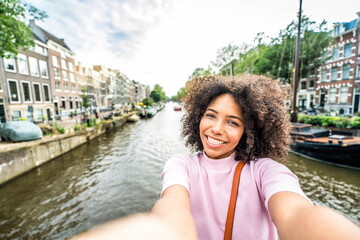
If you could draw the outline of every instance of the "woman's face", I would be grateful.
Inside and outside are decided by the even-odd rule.
[[[239,142],[243,134],[244,130],[242,111],[239,105],[235,101],[232,95],[228,94],[223,94],[213,100],[207,108],[200,122],[200,137],[206,154],[209,158],[216,159],[224,158],[230,156]]]

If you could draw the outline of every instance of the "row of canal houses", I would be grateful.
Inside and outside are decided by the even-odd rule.
[[[314,108],[323,112],[332,112],[339,115],[352,115],[360,111],[360,22],[360,12],[357,12],[358,17],[352,21],[348,22],[334,23],[333,29],[330,33],[334,39],[334,43],[326,49],[324,56],[325,62],[318,69],[313,69],[312,74],[305,78],[300,79],[297,89],[297,105],[300,110],[304,110]]]
[[[17,59],[0,59],[0,123],[13,120],[25,119],[33,121],[41,121],[45,119],[65,119],[72,115],[83,111],[81,94],[88,95],[91,103],[91,108],[100,111],[103,109],[116,108],[123,110],[128,109],[132,103],[139,102],[150,95],[150,87],[130,79],[123,73],[118,70],[110,69],[100,65],[94,65],[92,68],[83,66],[79,61],[76,65],[75,58],[75,54],[67,45],[64,40],[56,37],[47,31],[36,25],[34,21],[30,21],[30,25],[35,41],[35,46],[27,51],[20,50]]]

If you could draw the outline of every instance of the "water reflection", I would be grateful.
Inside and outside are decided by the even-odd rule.
[[[180,119],[183,113],[173,111],[173,106],[170,105],[151,119],[143,120],[136,123],[127,124],[116,131],[108,133],[56,159],[27,174],[20,177],[6,185],[0,187],[0,239],[64,239],[104,222],[137,212],[149,211],[154,203],[158,199],[161,188],[161,181],[160,174],[166,160],[171,156],[178,153],[185,154],[189,152],[183,145],[179,135],[180,131]],[[291,154],[287,165],[298,177],[305,192],[316,204],[329,206],[341,212],[359,224],[360,180],[358,171],[345,169],[307,160]]]

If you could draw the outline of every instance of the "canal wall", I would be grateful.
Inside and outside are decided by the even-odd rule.
[[[107,131],[116,129],[118,127],[124,124],[130,116],[135,113],[131,113],[122,117],[102,123],[99,127],[88,128],[84,130],[66,134],[49,136],[46,136],[39,140],[27,142],[11,143],[3,144],[0,148],[0,185],[45,163],[63,154],[68,152],[77,147],[101,135]]]

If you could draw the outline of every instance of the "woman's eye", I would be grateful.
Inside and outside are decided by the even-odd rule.
[[[238,126],[236,127],[240,126],[237,122],[233,121],[228,121],[229,124],[234,126]]]
[[[210,118],[214,118],[216,117],[212,114],[210,113],[206,113],[208,114],[205,114],[205,116]]]

